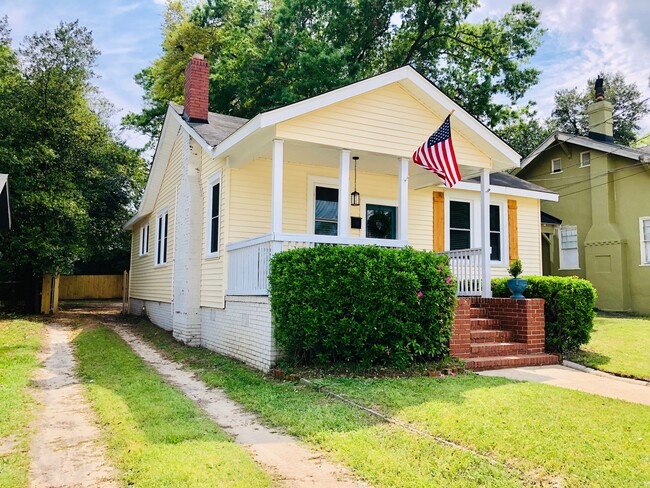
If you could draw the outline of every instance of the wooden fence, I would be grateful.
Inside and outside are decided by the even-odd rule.
[[[123,275],[77,275],[75,276],[60,276],[59,291],[59,300],[65,300],[94,299],[121,299],[123,295]]]

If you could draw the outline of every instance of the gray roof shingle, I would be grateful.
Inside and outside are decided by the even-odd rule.
[[[248,119],[208,112],[208,123],[187,122],[205,141],[209,145],[214,147],[223,141],[246,123]],[[169,104],[179,115],[183,116],[183,106],[172,103]]]
[[[556,192],[522,179],[510,174],[501,172],[490,173],[490,184],[493,185],[519,189],[524,190],[555,194]],[[471,182],[480,182],[479,176],[467,180]]]

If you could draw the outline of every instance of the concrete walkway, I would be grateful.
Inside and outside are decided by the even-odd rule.
[[[525,367],[478,372],[479,375],[504,377],[509,379],[541,383],[603,396],[607,397],[650,406],[650,383],[637,380],[622,378],[600,372],[596,373],[586,371],[582,371],[562,365],[553,365],[549,366]]]

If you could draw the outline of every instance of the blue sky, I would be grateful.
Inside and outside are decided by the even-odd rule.
[[[626,0],[595,2],[591,0],[532,0],[542,11],[542,23],[547,30],[543,44],[531,64],[543,71],[539,84],[527,93],[526,98],[536,100],[540,115],[545,116],[551,111],[554,91],[561,88],[583,87],[587,79],[602,71],[622,71],[628,79],[636,82],[646,98],[650,96],[649,80],[650,76],[650,31],[647,27],[650,19],[650,2],[643,0]],[[0,15],[8,15],[15,46],[27,35],[53,28],[62,20],[78,20],[92,31],[97,47],[103,52],[98,61],[97,72],[100,77],[96,82],[105,95],[120,111],[114,118],[116,124],[124,113],[141,109],[141,89],[133,82],[133,76],[159,55],[164,0],[0,0]],[[510,0],[481,0],[481,7],[471,15],[473,21],[502,15],[514,2]],[[143,139],[132,134],[124,134],[130,144],[136,146],[144,144]],[[650,117],[643,122],[643,133],[650,132]]]

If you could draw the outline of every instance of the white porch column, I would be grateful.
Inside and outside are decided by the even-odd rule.
[[[397,229],[397,239],[407,241],[408,239],[408,168],[409,162],[408,158],[399,158],[398,165],[398,206]]]
[[[272,234],[278,234],[282,233],[283,190],[283,139],[274,139],[272,153]]]
[[[349,209],[350,201],[350,151],[342,148],[340,156],[339,181],[338,204],[338,236],[345,237],[349,236],[350,220],[350,213]]]
[[[482,269],[482,280],[483,290],[482,297],[487,298],[492,297],[491,286],[490,241],[490,197],[489,193],[490,177],[489,169],[482,169],[480,178],[481,186],[481,231]]]

